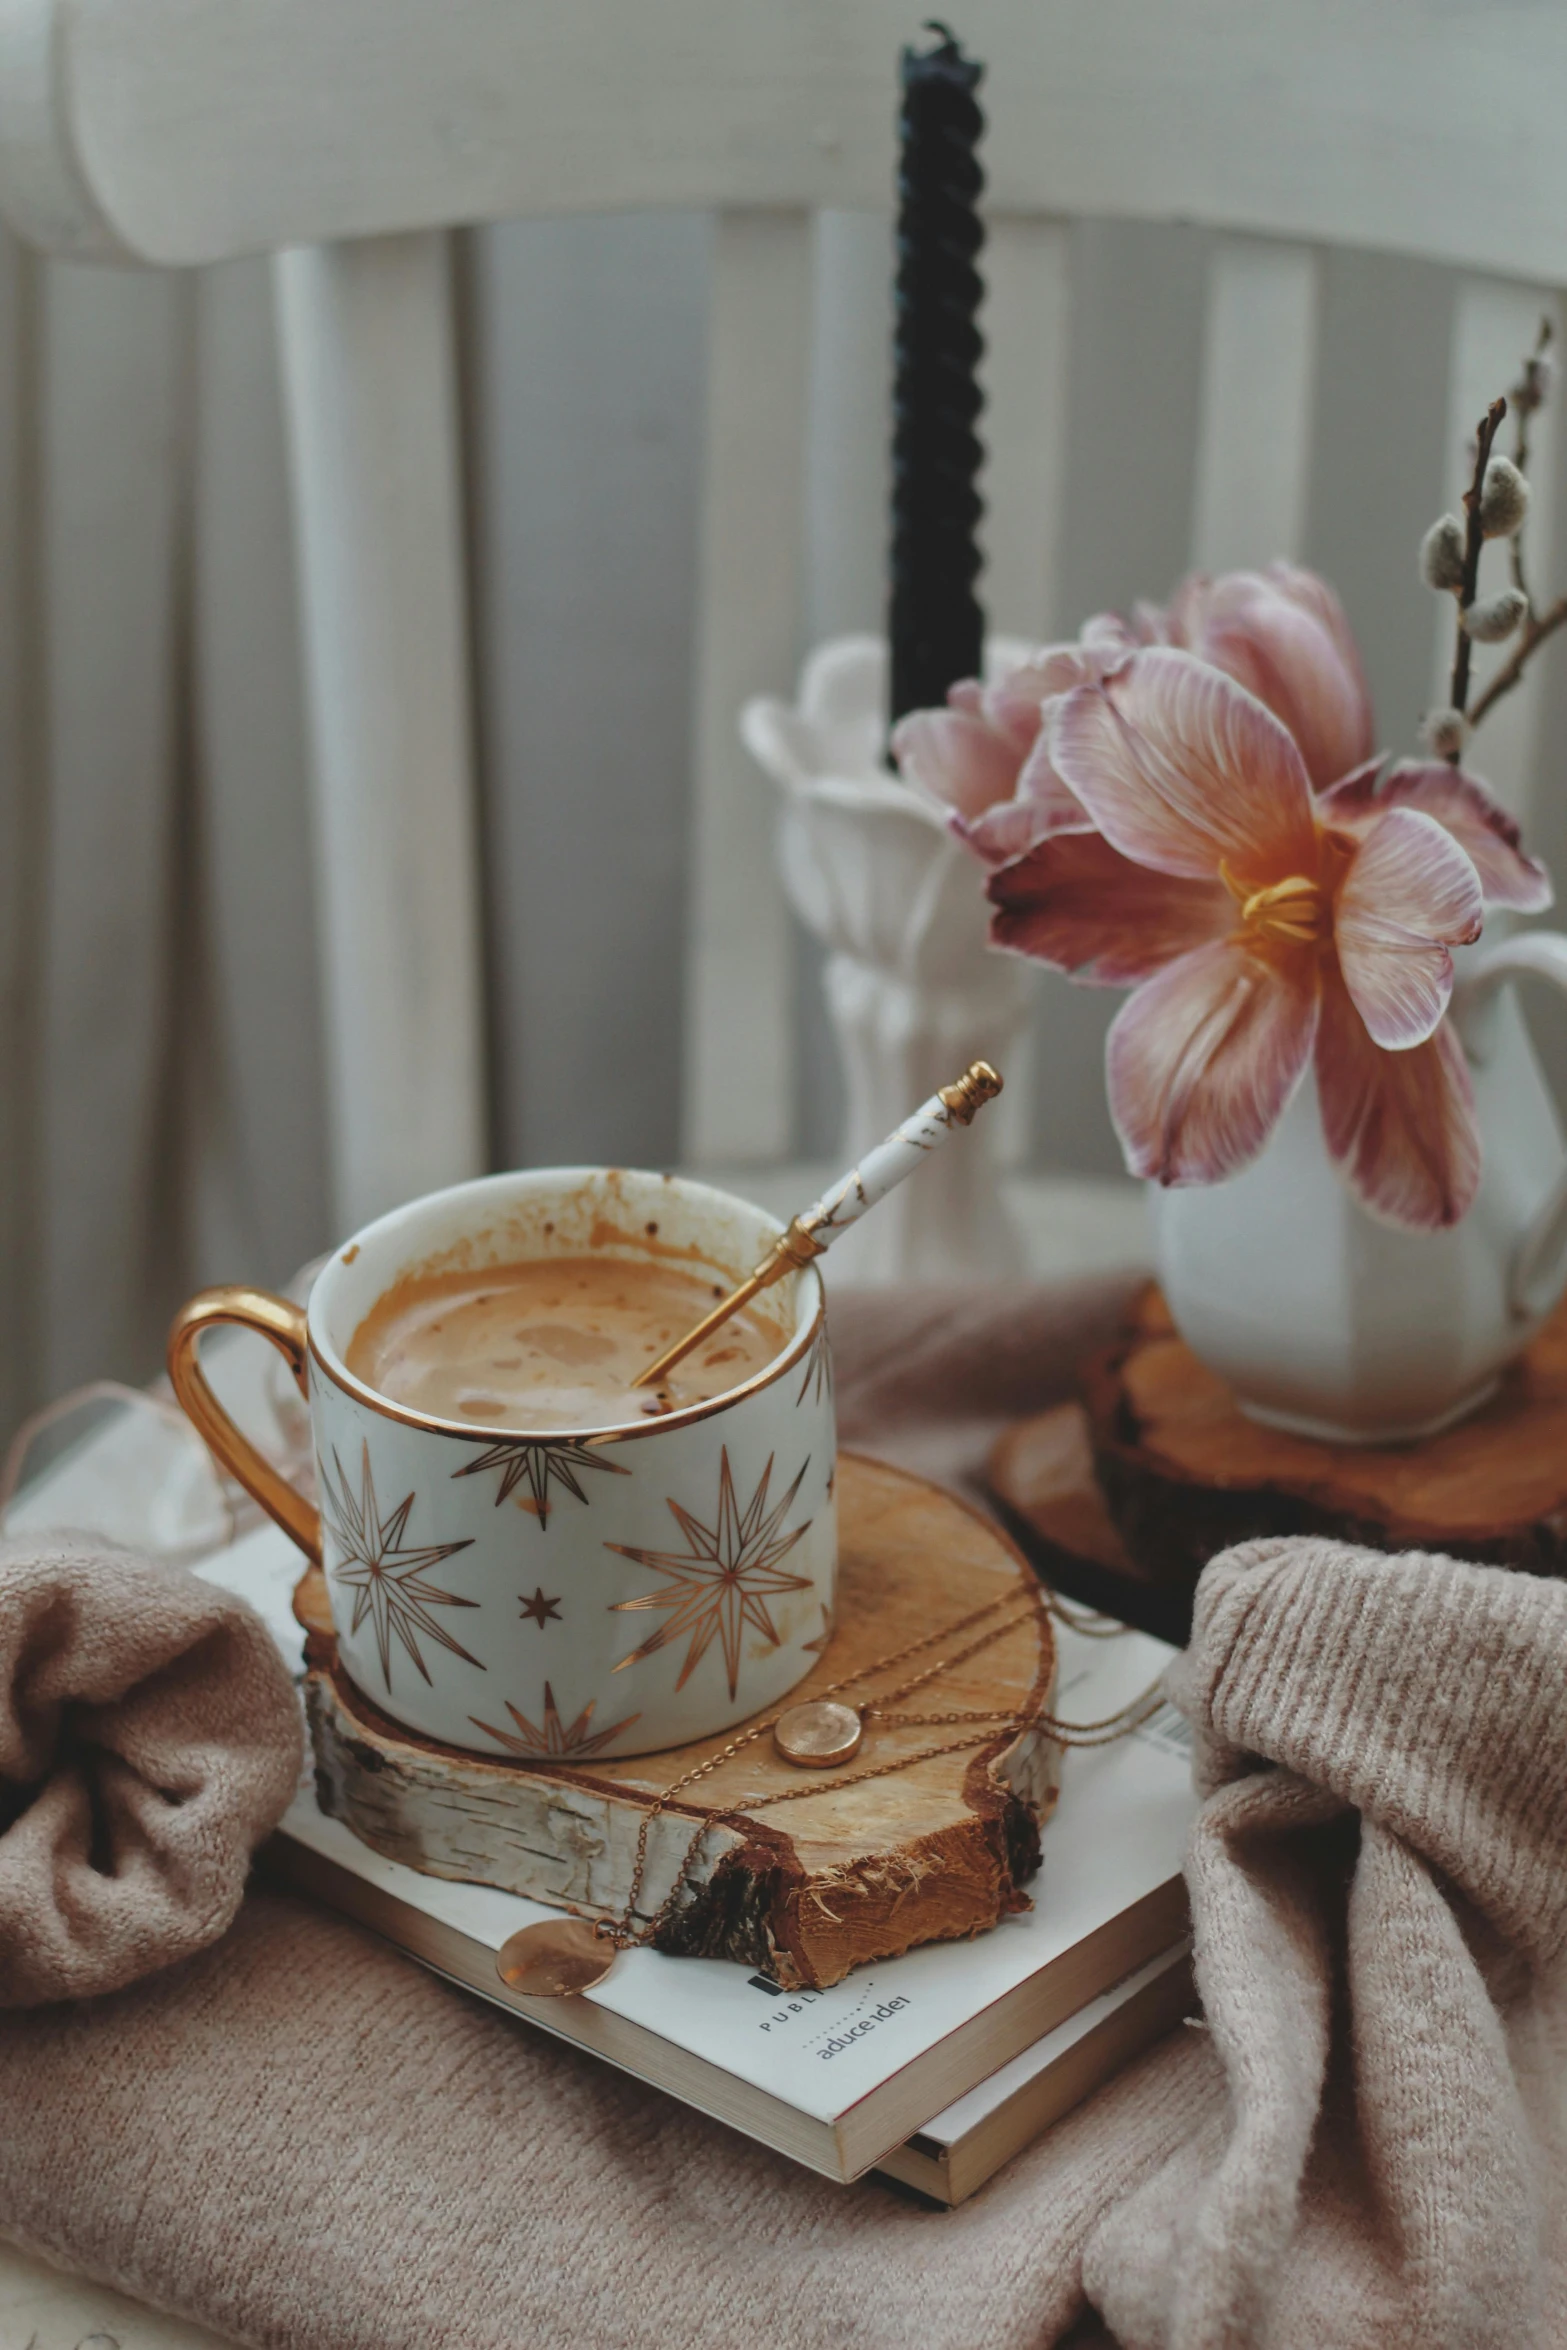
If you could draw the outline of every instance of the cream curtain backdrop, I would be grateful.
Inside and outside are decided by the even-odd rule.
[[[277,1279],[330,1240],[298,641],[270,273],[258,260],[178,277],[42,264],[7,240],[0,267],[0,1436],[33,1403],[94,1375],[149,1376],[178,1296],[209,1278]],[[670,215],[514,224],[459,240],[497,1163],[678,1159],[691,671],[710,221]],[[1087,221],[1072,228],[1070,459],[1053,560],[994,581],[993,625],[1024,635],[1072,629],[1089,610],[1169,588],[1192,549],[1209,239],[1199,232]],[[1432,691],[1436,614],[1414,578],[1418,535],[1457,486],[1452,408],[1475,389],[1449,380],[1459,282],[1431,267],[1338,252],[1324,257],[1311,407],[1313,462],[1298,551],[1337,580],[1365,645],[1384,738],[1403,751]],[[821,216],[805,597],[799,641],[880,624],[884,528],[889,222],[841,212]],[[1039,990],[1032,1155],[1043,1167],[1114,1173],[1099,1057],[1113,998],[1052,983]],[[1535,745],[1504,741],[1493,763],[1545,852],[1567,874],[1567,681],[1558,665],[1543,695]],[[809,947],[802,939],[794,995],[803,1040],[793,1126],[800,1155],[832,1151],[839,1095]],[[1538,307],[1526,288],[1500,290],[1506,329]],[[1228,560],[1265,560],[1262,543],[1225,549]]]
[[[187,278],[42,265],[7,240],[4,250],[3,731],[0,765],[5,1016],[0,1028],[0,1209],[4,1224],[0,1421],[87,1377],[150,1374],[171,1302],[194,1274],[256,1262],[276,1273],[326,1236],[297,650],[267,269],[256,263]]]

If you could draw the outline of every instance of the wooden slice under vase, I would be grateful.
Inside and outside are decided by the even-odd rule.
[[[652,1821],[640,1917],[656,1913],[703,1822],[711,1823],[657,1947],[676,1954],[727,1957],[787,1987],[826,1988],[858,1965],[932,1941],[976,1934],[1028,1903],[1023,1888],[1040,1864],[1040,1824],[1056,1802],[1061,1748],[1042,1730],[1001,1731],[978,1746],[837,1789],[759,1740],[681,1795]],[[654,1798],[735,1733],[649,1756],[530,1764],[439,1746],[391,1722],[347,1678],[338,1662],[319,1571],[311,1571],[295,1600],[308,1633],[306,1694],[321,1805],[375,1850],[433,1876],[495,1885],[591,1918],[619,1918],[630,1886],[639,1829]],[[789,1708],[810,1704],[853,1671],[1001,1597],[1033,1598],[1038,1587],[1024,1557],[982,1513],[906,1471],[843,1454],[836,1477],[841,1561],[835,1619],[813,1672],[789,1695]],[[1048,1616],[1032,1607],[1001,1637],[921,1694],[920,1712],[1052,1704],[1056,1661]],[[963,1730],[870,1723],[850,1773],[962,1736]],[[745,1799],[787,1785],[799,1798],[745,1817]],[[939,1646],[878,1682],[885,1687],[943,1653]],[[877,1677],[844,1693],[851,1706],[875,1693]]]
[[[1195,1581],[1210,1558],[1235,1543],[1266,1536],[1317,1534],[1389,1552],[1419,1550],[1552,1575],[1567,1574],[1567,1301],[1506,1373],[1497,1392],[1479,1411],[1452,1427],[1416,1442],[1362,1447],[1301,1438],[1247,1419],[1227,1386],[1179,1338],[1157,1286],[1140,1296],[1124,1334],[1083,1370],[1080,1402],[1013,1424],[992,1449],[986,1480],[1040,1570],[1064,1590],[1171,1637],[1184,1638]]]
[[[1115,1524],[1097,1475],[1090,1424],[1081,1402],[1067,1402],[1010,1424],[995,1441],[986,1464],[985,1481],[1000,1516],[1045,1582],[1070,1601],[1115,1617],[1180,1647],[1189,1638],[1194,1578],[1158,1579],[1133,1557]]]

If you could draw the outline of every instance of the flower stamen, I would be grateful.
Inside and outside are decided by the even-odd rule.
[[[1305,876],[1294,875],[1250,893],[1241,901],[1242,924],[1264,936],[1305,944],[1316,943],[1326,935],[1329,925],[1329,910],[1321,884]]]

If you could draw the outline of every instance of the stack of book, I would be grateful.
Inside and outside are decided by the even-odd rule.
[[[273,1873],[374,1930],[435,1971],[838,2181],[878,2171],[943,2203],[961,2202],[1022,2147],[1193,2009],[1181,1859],[1193,1813],[1188,1729],[1167,1705],[1139,1730],[1109,1746],[1069,1749],[1030,1909],[973,1941],[934,1944],[857,1971],[828,1991],[791,1991],[731,1964],[630,1950],[597,1987],[575,1999],[544,2001],[513,1993],[496,1974],[497,1953],[518,1928],[552,1914],[535,1903],[488,1887],[429,1878],[369,1850],[302,1789],[267,1854]],[[1057,1709],[1066,1719],[1101,1720],[1146,1686],[1174,1652],[1142,1632],[1091,1639],[1061,1628]],[[285,1538],[268,1528],[213,1556],[199,1571],[258,1604],[297,1670],[302,1649],[289,1604],[299,1560]]]

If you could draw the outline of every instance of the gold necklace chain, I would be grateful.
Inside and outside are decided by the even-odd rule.
[[[619,1918],[594,1921],[593,1935],[621,1950],[653,1943],[684,1891],[699,1848],[711,1827],[742,1822],[752,1813],[784,1802],[867,1783],[946,1755],[980,1748],[1010,1729],[1014,1736],[1038,1725],[1063,1744],[1093,1746],[1109,1743],[1141,1726],[1162,1703],[1162,1676],[1116,1713],[1092,1723],[1070,1724],[1037,1706],[904,1716],[885,1709],[1047,1611],[1089,1637],[1109,1637],[1109,1631],[1089,1631],[1048,1590],[1038,1597],[1024,1593],[1022,1611],[1007,1617],[971,1643],[860,1708],[861,1718],[898,1726],[948,1726],[984,1724],[968,1736],[931,1746],[864,1769],[745,1797],[742,1806],[705,1815],[688,1845],[666,1896],[642,1932],[632,1926],[641,1893],[652,1826],[677,1796],[727,1763],[773,1729],[787,1708],[757,1721],[661,1792],[642,1816],[627,1900]],[[818,1698],[833,1696],[965,1631],[1018,1602],[1019,1593],[1009,1592],[958,1620],[854,1671],[816,1693]]]

